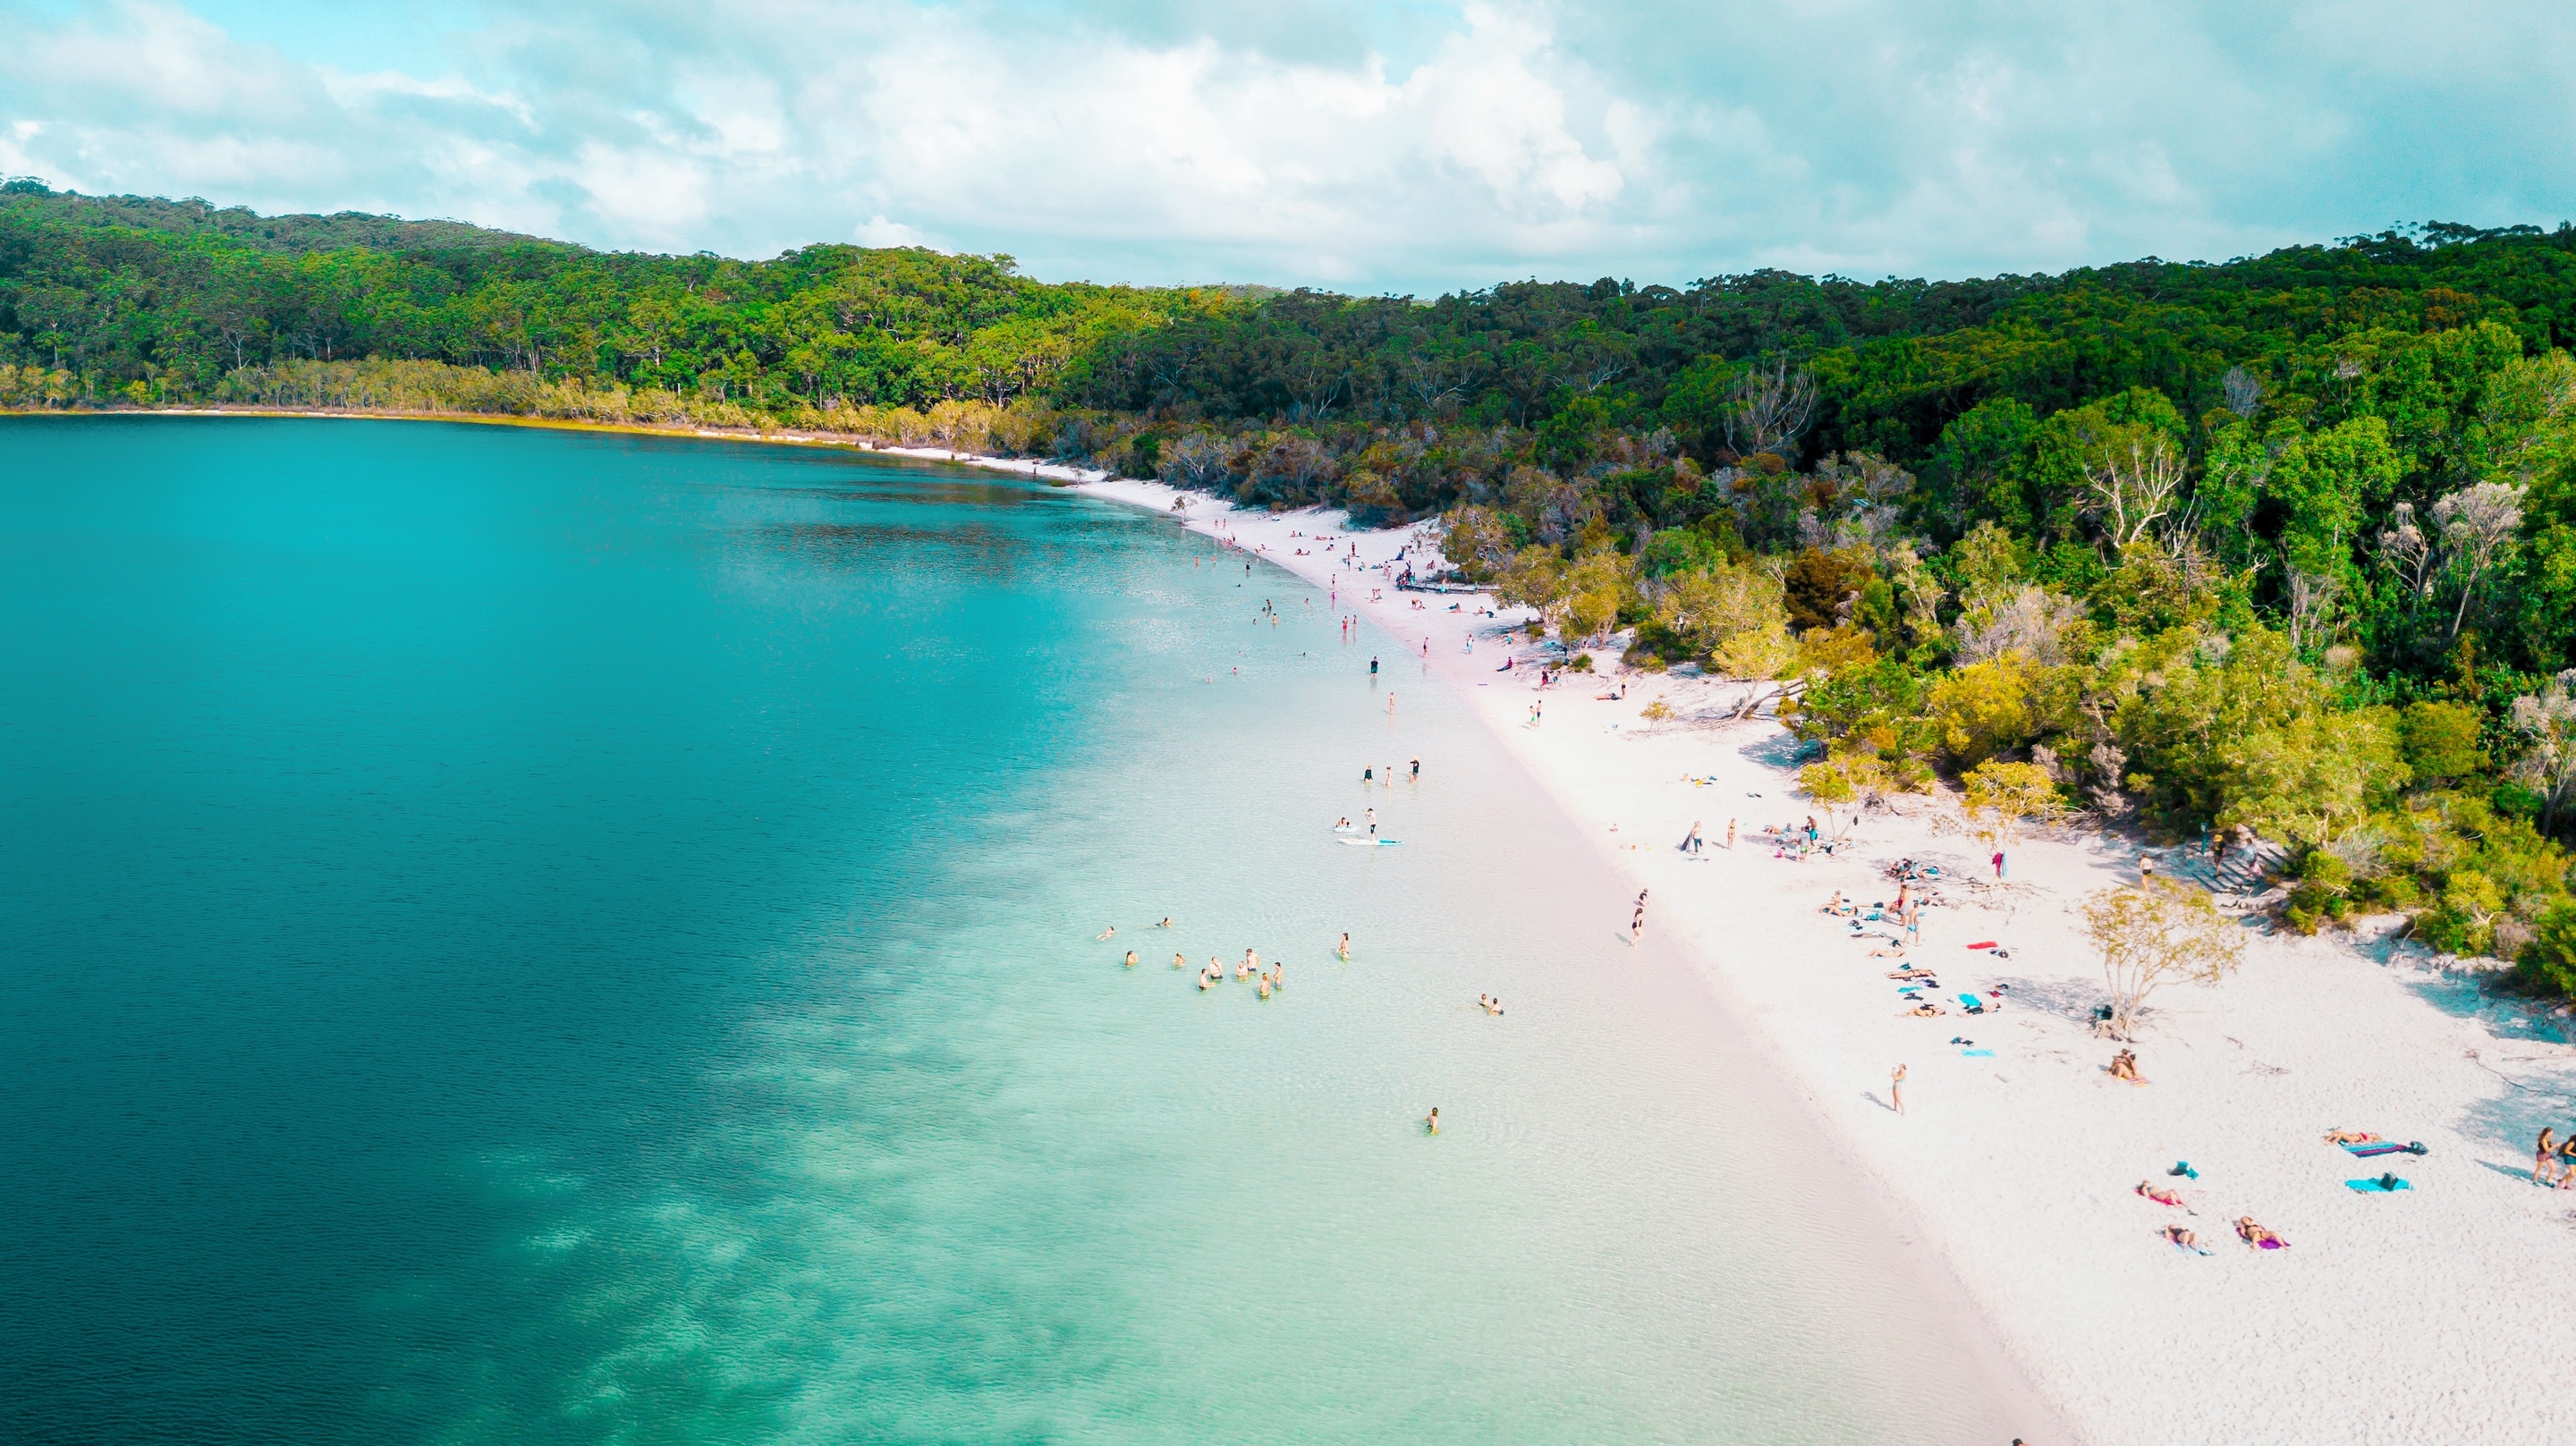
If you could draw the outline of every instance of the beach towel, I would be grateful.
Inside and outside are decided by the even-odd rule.
[[[2284,1241],[2272,1240],[2261,1241],[2258,1248],[2269,1250],[2287,1248],[2288,1243]]]
[[[1996,948],[1998,941],[1988,940],[1968,943],[1965,947],[1971,950],[1980,950]]]
[[[2411,1190],[2411,1183],[2401,1178],[2393,1178],[2385,1183],[2379,1178],[2345,1181],[2347,1187],[2357,1192],[2368,1193],[2392,1193],[2396,1191]]]
[[[2395,1142],[2382,1141],[2365,1144],[2346,1144],[2342,1147],[2355,1158],[2371,1158],[2396,1153],[2406,1153],[2420,1155],[2427,1153],[2426,1149],[2419,1143],[2400,1144]]]
[[[1971,1014],[1982,1014],[1985,1010],[1986,1006],[1978,995],[1970,993],[1961,993],[1957,997]]]
[[[1962,1057],[1984,1057],[1989,1058],[1994,1057],[1996,1051],[1986,1048],[1972,1048],[1961,1051]]]

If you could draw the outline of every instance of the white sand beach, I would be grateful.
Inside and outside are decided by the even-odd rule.
[[[1786,860],[1758,840],[1764,827],[1826,817],[1794,788],[1794,741],[1770,720],[1728,722],[1744,684],[1620,669],[1615,648],[1540,695],[1535,667],[1499,671],[1506,657],[1554,657],[1487,599],[1402,593],[1374,568],[1425,539],[1410,531],[1347,532],[1338,513],[1249,513],[1159,485],[1088,478],[1084,492],[1156,510],[1338,591],[1342,608],[1382,628],[1392,686],[1423,674],[1460,693],[1595,844],[1652,897],[1646,928],[1682,944],[1710,990],[1733,1007],[1980,1308],[2031,1379],[2087,1443],[2540,1442],[2576,1431],[2576,1398],[2555,1377],[2576,1337],[2576,1299],[2549,1274],[2576,1238],[2576,1196],[2529,1184],[2533,1136],[2576,1121],[2576,1057],[2558,1016],[2481,994],[2473,979],[2377,933],[2251,939],[2242,971],[2219,986],[2171,985],[2155,999],[2136,1048],[2146,1085],[2114,1081],[2089,1016],[2108,995],[2074,909],[2088,893],[2138,877],[2133,843],[2077,833],[2019,842],[1999,889],[1975,839],[1934,830],[1932,799],[1866,815],[1832,858]],[[1942,1018],[1903,1017],[1890,961],[1818,909],[1834,891],[1865,904],[1895,894],[1883,866],[1908,857],[1945,870],[1909,961],[1938,969]],[[2321,1136],[2338,1127],[2423,1143],[2429,1152],[2357,1160]],[[2280,1234],[2289,1249],[2253,1251],[2232,1230],[2243,1215]],[[2389,1170],[2411,1182],[2404,1193],[2358,1193],[2345,1184]],[[2002,1009],[1971,1017],[1956,996],[2007,986]],[[2133,1193],[2143,1180],[2182,1190],[2190,1215]],[[2158,1234],[2170,1222],[2195,1229],[2207,1255],[2178,1250]],[[2165,872],[2207,873],[2188,848],[2159,852]],[[1597,900],[1606,927],[1626,928],[1630,898]],[[1886,1104],[1891,1067],[1908,1067],[1902,1117]],[[1696,822],[1708,843],[1695,857],[1676,848]],[[1659,699],[1678,716],[1655,724],[1639,715]],[[1065,470],[1000,463],[1026,476]]]

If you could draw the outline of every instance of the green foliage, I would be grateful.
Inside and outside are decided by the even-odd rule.
[[[2416,783],[2446,785],[2484,773],[2489,761],[2479,742],[2484,720],[2478,710],[2456,703],[2426,700],[2407,706],[2400,718],[2403,758]]]

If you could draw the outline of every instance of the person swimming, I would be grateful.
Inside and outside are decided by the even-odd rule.
[[[1116,931],[1115,926],[1105,927],[1101,933],[1096,936],[1096,941],[1105,941],[1113,937]]]
[[[1168,929],[1174,927],[1172,920],[1168,915],[1158,922],[1156,927]]]

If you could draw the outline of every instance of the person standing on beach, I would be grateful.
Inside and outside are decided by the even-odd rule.
[[[2531,1180],[2536,1185],[2549,1183],[2544,1177],[2551,1172],[2556,1146],[2553,1128],[2544,1127],[2539,1134]]]
[[[1736,848],[1737,832],[1737,820],[1731,817],[1727,826],[1726,845],[1727,851],[1732,851]]]
[[[1901,1063],[1894,1067],[1891,1076],[1891,1102],[1893,1110],[1901,1116],[1906,1113],[1902,1095],[1902,1085],[1907,1073],[1907,1067]]]
[[[2003,850],[1998,849],[1992,856],[1992,864],[1996,881],[2001,882],[2005,878],[2006,866],[2006,856]]]
[[[1631,942],[1632,946],[1640,942],[1642,934],[1642,925],[1645,914],[1648,891],[1642,888],[1635,904],[1631,927]]]
[[[1695,820],[1680,847],[1680,851],[1686,854],[1696,854],[1699,850],[1701,842],[1701,823]]]

